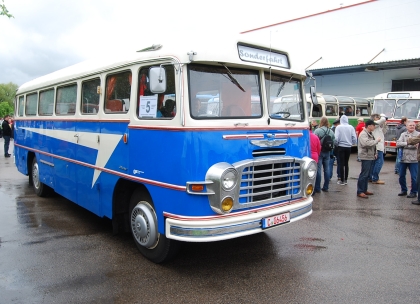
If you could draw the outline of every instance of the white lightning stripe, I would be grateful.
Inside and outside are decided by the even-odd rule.
[[[76,144],[90,148],[98,151],[95,165],[101,168],[105,167],[105,166],[121,139],[123,135],[113,134],[98,133],[86,132],[82,132],[59,130],[48,129],[28,128],[20,128],[22,129],[39,134],[60,140]],[[92,188],[102,171],[95,169],[92,181]]]

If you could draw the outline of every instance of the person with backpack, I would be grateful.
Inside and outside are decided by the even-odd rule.
[[[321,152],[319,156],[317,173],[315,185],[315,193],[320,193],[321,191],[328,192],[329,186],[330,176],[330,172],[329,168],[330,164],[330,157],[332,149],[333,151],[335,137],[334,133],[328,126],[328,120],[325,116],[321,118],[319,126],[313,133],[318,136],[320,140],[321,146]],[[324,183],[322,189],[321,188],[322,168],[324,173]]]

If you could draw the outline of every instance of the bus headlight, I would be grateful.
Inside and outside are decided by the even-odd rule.
[[[317,171],[317,167],[313,161],[312,164],[311,162],[308,168],[308,177],[312,179],[316,176]]]
[[[231,190],[236,186],[238,178],[238,174],[236,170],[232,168],[230,168],[223,173],[221,177],[221,184],[222,188],[226,191],[230,191]]]

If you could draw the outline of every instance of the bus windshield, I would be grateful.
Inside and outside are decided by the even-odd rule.
[[[196,119],[219,118],[253,118],[262,116],[262,100],[260,92],[260,88],[259,75],[258,71],[233,68],[229,68],[224,65],[216,66],[208,66],[195,64],[191,64],[188,69],[190,85],[190,101],[191,117]]]
[[[304,119],[304,108],[303,99],[301,93],[300,81],[294,79],[269,73],[265,73],[265,84],[267,91],[267,95],[270,101],[269,112],[270,117],[276,119],[285,119],[298,120],[300,121]]]
[[[419,112],[420,106],[420,100],[418,99],[401,99],[397,101],[397,106],[395,111],[394,118],[408,117],[406,118],[410,119],[418,119]]]
[[[372,113],[382,114],[382,113],[386,115],[388,117],[393,117],[394,111],[394,109],[396,105],[396,100],[394,99],[375,99]]]

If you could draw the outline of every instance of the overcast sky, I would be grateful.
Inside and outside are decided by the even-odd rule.
[[[20,85],[27,81],[54,71],[96,56],[101,53],[108,53],[122,49],[135,51],[155,43],[159,43],[168,36],[173,38],[179,35],[190,35],[191,39],[208,35],[209,39],[221,35],[235,35],[240,32],[331,9],[361,1],[353,0],[299,0],[289,1],[283,0],[269,1],[241,0],[215,0],[211,1],[173,0],[148,1],[120,0],[116,1],[102,0],[5,0],[4,4],[15,18],[0,17],[0,83],[12,82]]]

